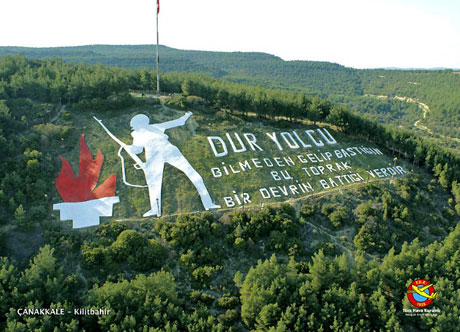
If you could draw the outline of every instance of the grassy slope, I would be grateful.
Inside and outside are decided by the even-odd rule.
[[[232,195],[232,191],[239,193],[246,192],[251,195],[252,205],[301,198],[301,195],[291,195],[276,199],[264,200],[258,192],[258,188],[293,184],[295,180],[275,181],[269,173],[273,170],[287,170],[293,177],[301,182],[310,182],[315,190],[315,195],[324,191],[318,181],[327,176],[316,176],[309,178],[301,168],[345,161],[354,167],[352,172],[358,172],[366,181],[367,177],[366,169],[385,167],[393,164],[392,156],[361,155],[353,158],[343,159],[335,158],[329,162],[301,164],[295,156],[301,154],[324,152],[352,146],[376,147],[375,145],[358,139],[349,138],[329,128],[330,133],[337,139],[337,144],[314,149],[301,148],[296,150],[286,149],[280,151],[270,142],[265,133],[277,132],[278,134],[284,130],[266,125],[254,119],[247,122],[219,111],[216,122],[214,116],[210,116],[197,110],[193,110],[194,114],[184,127],[167,130],[171,142],[177,146],[192,165],[202,176],[212,197],[221,205],[225,206],[223,197]],[[78,136],[83,132],[94,156],[97,149],[101,150],[105,158],[100,182],[111,174],[116,173],[118,177],[117,190],[121,200],[114,211],[117,218],[140,217],[149,207],[147,190],[125,186],[121,181],[120,161],[117,156],[118,146],[91,117],[96,114],[115,135],[128,144],[132,142],[128,123],[133,115],[141,113],[147,114],[152,122],[160,122],[180,117],[186,110],[163,109],[160,105],[148,104],[139,104],[133,108],[117,111],[96,113],[89,111],[74,113],[70,123],[60,119],[59,122],[76,128],[72,136],[65,141],[70,149],[63,154],[75,168],[78,162]],[[171,166],[166,165],[163,186],[163,213],[172,214],[202,210],[202,206],[195,188],[184,174]],[[265,151],[248,151],[241,153],[231,153],[219,159],[214,156],[207,140],[207,136],[216,136],[225,137],[226,132],[243,134],[247,132],[254,133]],[[256,169],[253,165],[252,170],[243,173],[215,178],[210,171],[210,167],[221,167],[222,163],[234,165],[241,161],[257,158],[269,158],[273,161],[273,157],[290,157],[296,162],[296,166],[284,168],[277,167]],[[128,181],[137,184],[145,184],[142,171],[135,170],[129,157],[125,154]],[[288,131],[296,130],[300,134],[307,129],[315,128],[317,126],[302,124],[295,124]],[[398,165],[402,165],[409,170],[411,166],[398,161]],[[343,174],[339,172],[331,174],[334,176]],[[55,192],[56,200],[60,200]]]

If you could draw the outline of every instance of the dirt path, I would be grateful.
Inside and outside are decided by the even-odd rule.
[[[394,99],[410,103],[416,103],[423,110],[423,120],[426,119],[427,113],[431,111],[428,105],[419,101],[415,98],[400,96],[393,96]],[[419,123],[422,119],[421,119],[414,122],[413,126],[420,129],[425,130],[432,134],[432,130],[427,127],[423,125],[419,124]],[[365,94],[364,96],[376,98],[381,99],[387,99],[390,97],[383,95],[379,95]]]
[[[418,123],[422,120],[418,120],[414,122],[413,126],[420,129],[428,131],[431,135],[432,133],[432,131],[427,127],[423,125],[422,125]],[[424,110],[423,117],[423,119],[425,119],[427,110]]]
[[[417,103],[420,108],[422,108],[423,112],[423,120],[427,119],[426,118],[427,113],[431,111],[428,105],[424,103],[418,101],[417,99],[406,97],[395,96],[394,98],[398,100],[399,100],[412,103]],[[414,122],[413,126],[420,129],[425,130],[427,130],[431,135],[432,131],[429,128],[418,123],[422,120],[418,120]]]

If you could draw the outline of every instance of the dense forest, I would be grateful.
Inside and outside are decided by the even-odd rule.
[[[354,69],[331,63],[310,61],[285,61],[278,57],[262,53],[193,51],[179,50],[160,45],[161,70],[165,72],[191,72],[204,74],[230,81],[268,88],[283,89],[306,93],[307,95],[327,98],[337,104],[344,106],[382,123],[401,126],[407,129],[416,130],[418,134],[437,139],[438,144],[458,150],[460,145],[459,117],[460,104],[459,95],[460,77],[457,71],[447,69],[443,70]],[[152,45],[126,45],[122,46],[94,45],[89,46],[45,48],[0,47],[0,56],[19,54],[23,54],[29,57],[59,57],[74,63],[101,64],[132,69],[151,69],[155,66],[154,56],[156,48]],[[417,103],[423,103],[429,107],[428,113]]]
[[[383,126],[325,98],[281,89],[269,89],[236,83],[200,74],[170,73],[163,76],[163,92],[171,94],[167,99],[170,107],[191,110],[212,122],[223,111],[230,122],[235,119],[260,122],[287,128],[296,122],[327,123],[344,134],[372,141],[385,151],[409,162],[415,170],[411,175],[397,180],[363,184],[342,191],[306,199],[295,204],[281,204],[254,209],[236,210],[231,213],[199,213],[153,219],[107,220],[97,227],[75,231],[62,225],[52,210],[52,204],[59,200],[53,184],[60,167],[58,156],[74,145],[75,128],[74,119],[81,113],[109,114],[151,101],[131,92],[147,92],[156,86],[155,75],[147,69],[131,70],[105,66],[67,63],[58,59],[32,60],[19,55],[0,59],[0,329],[8,331],[249,331],[457,331],[460,315],[457,300],[459,296],[460,218],[460,157],[413,132],[393,126]],[[415,278],[423,278],[433,283],[438,294],[431,307],[440,310],[436,315],[407,316],[402,309],[411,308],[405,292]],[[26,308],[65,309],[64,315],[23,314]],[[99,315],[79,315],[79,309],[107,311]]]

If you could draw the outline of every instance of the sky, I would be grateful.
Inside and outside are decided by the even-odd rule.
[[[274,54],[285,60],[308,60],[333,62],[356,68],[377,68],[388,67],[411,68],[433,68],[437,67],[460,68],[460,1],[455,0],[239,0],[160,0],[159,28],[160,32],[160,44],[181,49],[220,51],[254,51]],[[41,47],[101,44],[156,44],[155,20],[156,0],[2,0],[0,4],[0,46],[20,46]]]

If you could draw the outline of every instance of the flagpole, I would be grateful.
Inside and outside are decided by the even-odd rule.
[[[156,22],[156,32],[157,36],[156,53],[156,61],[157,81],[157,96],[161,95],[160,94],[160,83],[159,64],[159,35],[158,24],[159,4],[159,0],[157,0]]]

